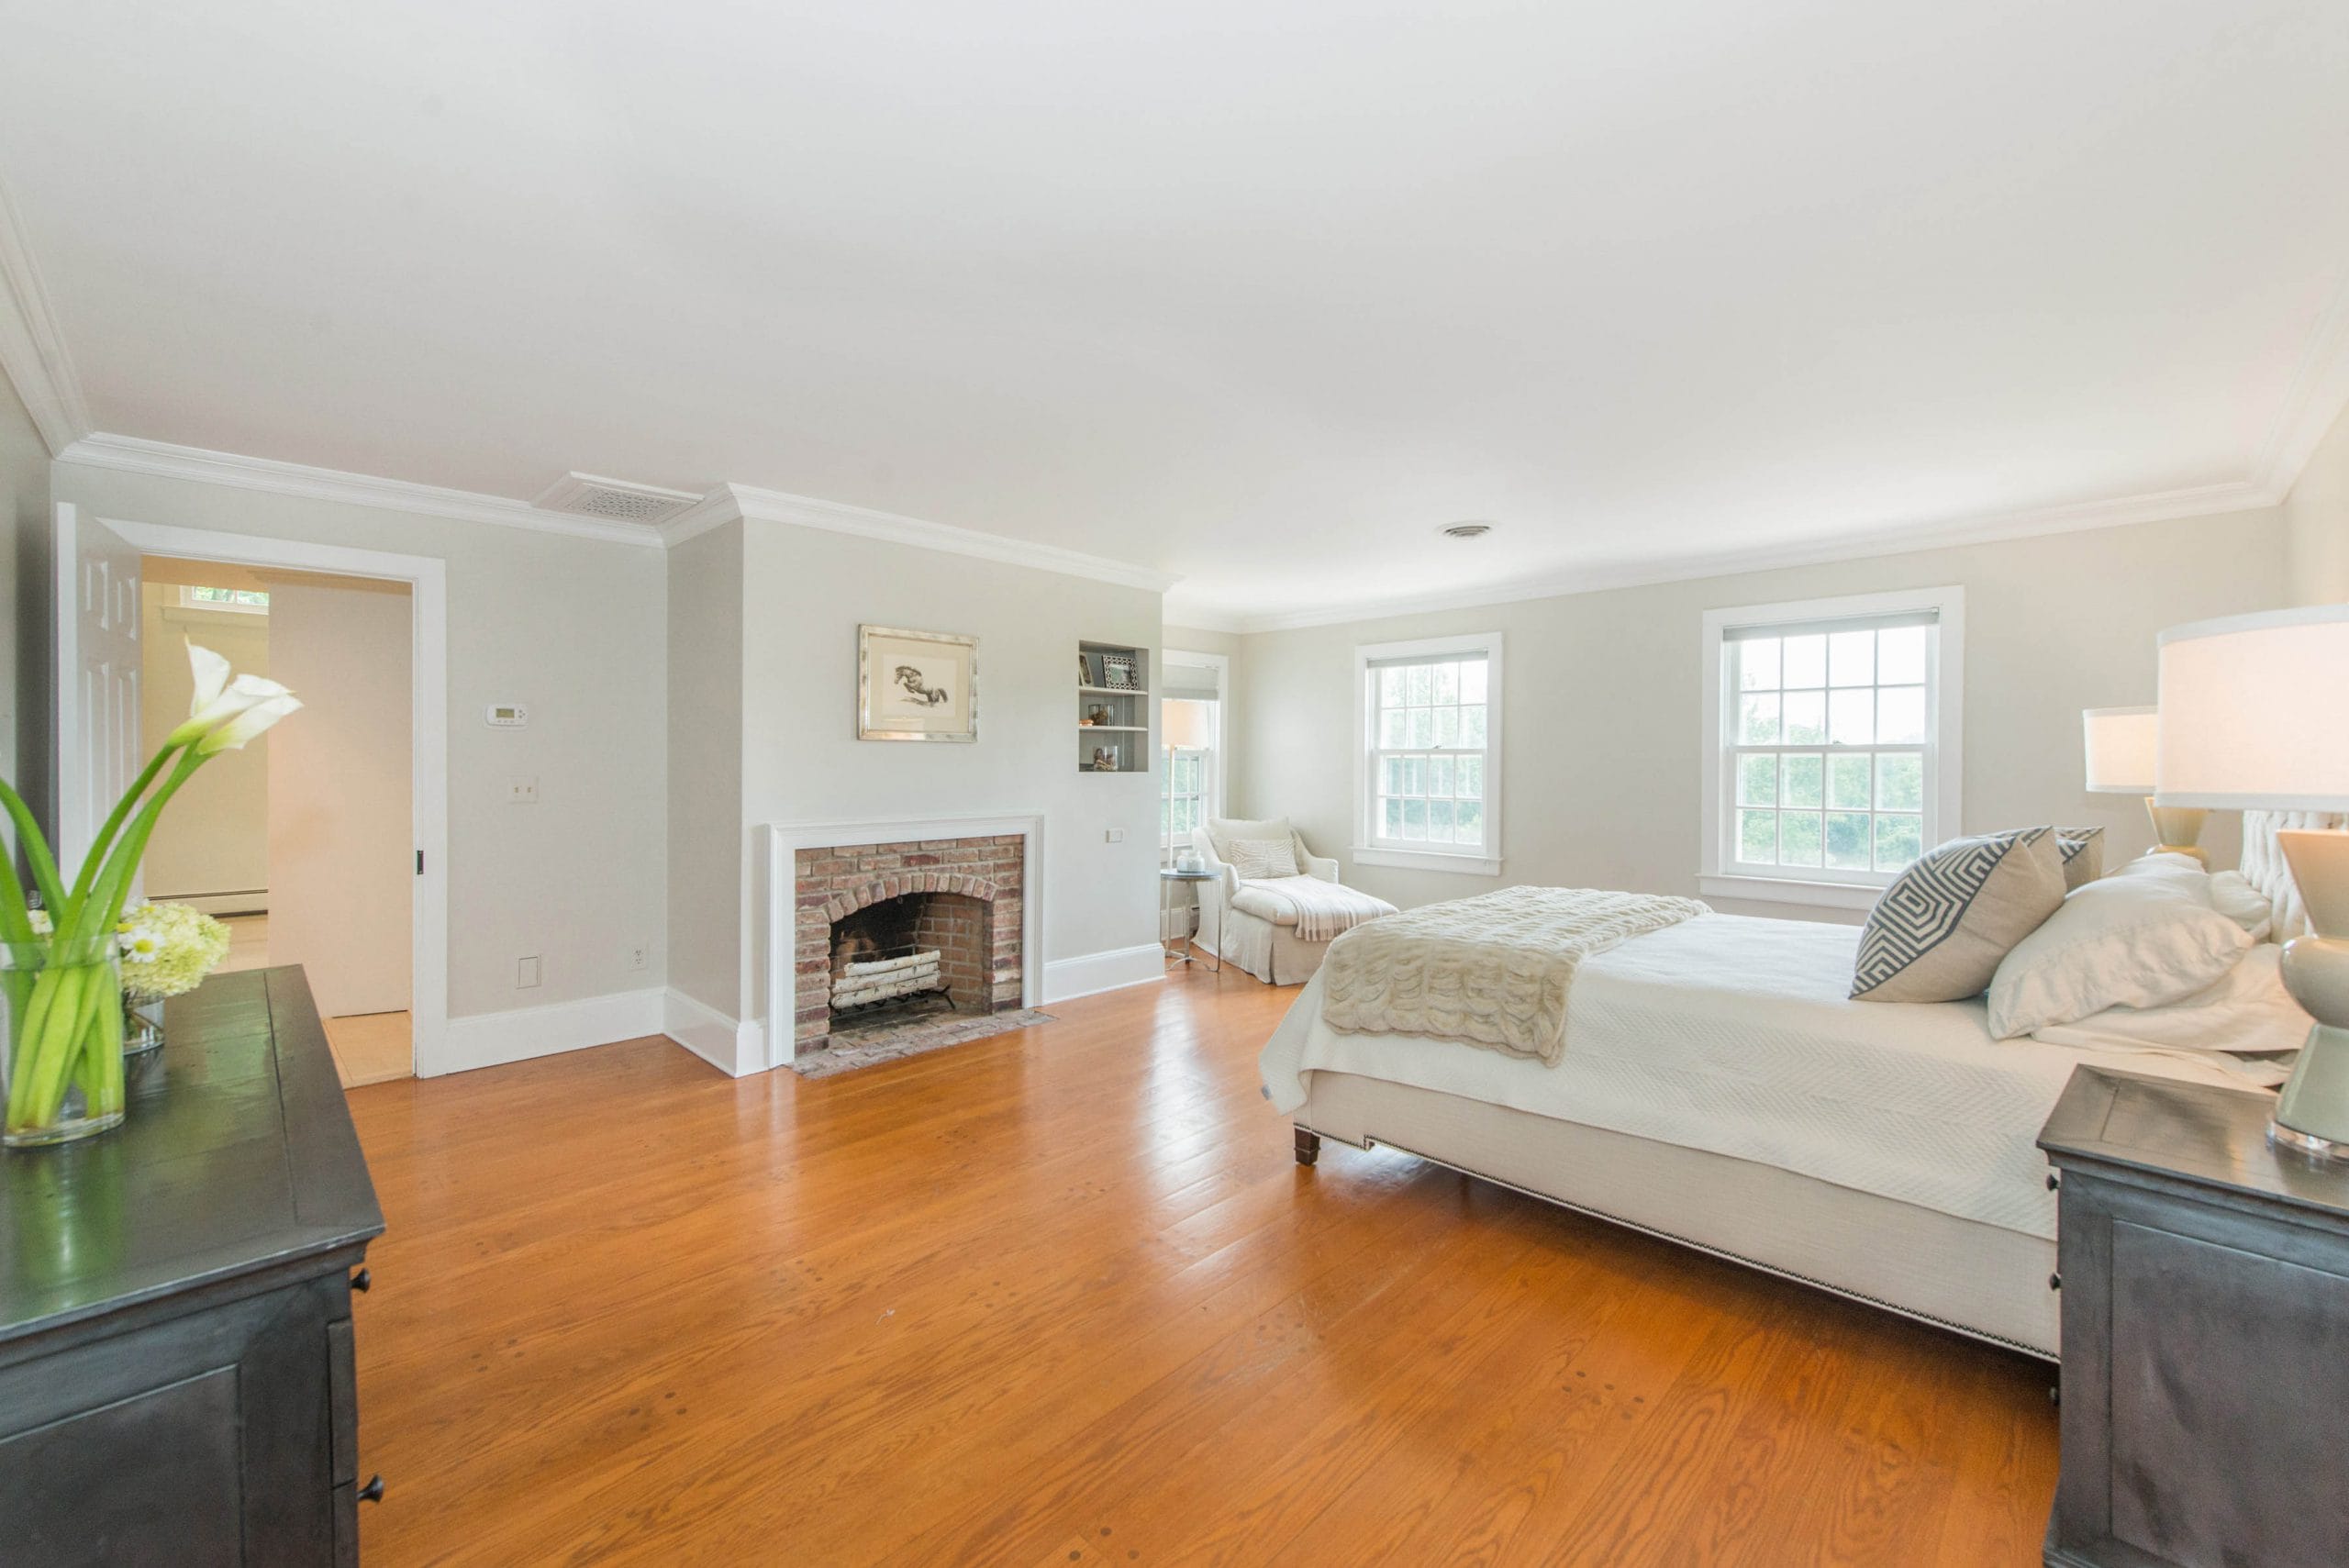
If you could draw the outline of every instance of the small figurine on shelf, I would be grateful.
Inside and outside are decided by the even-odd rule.
[[[1092,770],[1097,772],[1112,773],[1119,771],[1118,750],[1112,746],[1096,747],[1093,753]]]

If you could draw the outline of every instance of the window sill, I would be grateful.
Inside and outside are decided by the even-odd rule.
[[[1485,856],[1432,851],[1400,850],[1376,847],[1353,846],[1349,852],[1355,864],[1401,869],[1450,872],[1454,873],[1499,876],[1502,861],[1497,856]]]
[[[1700,895],[1709,897],[1864,911],[1871,909],[1884,890],[1875,885],[1709,873],[1698,876]]]

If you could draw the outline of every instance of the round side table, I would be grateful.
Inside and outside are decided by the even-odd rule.
[[[1186,883],[1197,884],[1218,880],[1219,873],[1204,870],[1187,871],[1171,867],[1162,867],[1160,873],[1162,881],[1162,932],[1163,926],[1163,917],[1173,909],[1172,895],[1168,890],[1175,884]],[[1195,963],[1197,957],[1190,929],[1186,926],[1180,952],[1169,951],[1167,956],[1169,962]],[[1218,954],[1211,972],[1220,973],[1221,960]]]

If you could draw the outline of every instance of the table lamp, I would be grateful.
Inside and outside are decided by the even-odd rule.
[[[2155,797],[2164,805],[2325,812],[2349,810],[2349,604],[2245,615],[2170,628],[2159,637],[2160,697]],[[2272,1141],[2322,1157],[2349,1160],[2349,832],[2285,829],[2277,835],[2313,929],[2285,947],[2281,969],[2288,990],[2317,1021],[2278,1099],[2270,1130]]]
[[[2094,708],[2083,711],[2087,791],[2142,795],[2154,828],[2156,851],[2188,854],[2207,863],[2208,854],[2198,843],[2208,812],[2200,807],[2158,804],[2154,796],[2156,749],[2160,710],[2154,706]]]

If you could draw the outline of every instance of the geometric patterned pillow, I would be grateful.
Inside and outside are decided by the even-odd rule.
[[[1300,873],[1291,845],[1286,840],[1234,840],[1227,842],[1228,861],[1241,880],[1255,880],[1277,877],[1292,877]]]
[[[2058,840],[2067,892],[2101,878],[2103,863],[2103,827],[2073,828],[2058,826],[2054,830]]]
[[[1942,1002],[1969,998],[1987,990],[2002,957],[2063,904],[2066,887],[2060,848],[2054,829],[2043,827],[1952,840],[1911,863],[1877,900],[1862,932],[1851,995],[1855,999],[1888,1002]]]

